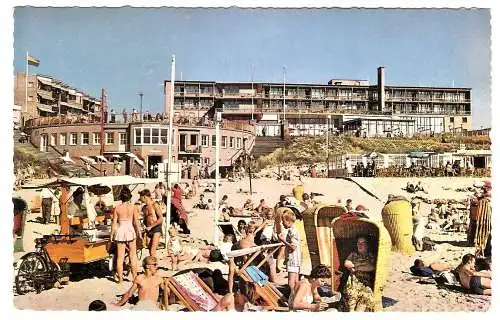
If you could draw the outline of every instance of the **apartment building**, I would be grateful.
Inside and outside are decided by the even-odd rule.
[[[200,81],[176,81],[174,85],[174,111],[190,116],[207,116],[212,117],[216,109],[223,112],[223,118],[236,121],[256,120],[256,135],[280,135],[282,130],[291,135],[321,135],[328,131],[353,131],[368,136],[404,135],[425,134],[460,131],[466,131],[472,129],[471,112],[471,88],[404,86],[386,86],[385,81],[385,67],[379,67],[377,71],[377,84],[371,84],[365,80],[332,79],[326,84],[228,82]],[[166,102],[166,112],[170,109],[171,80],[165,82]]]
[[[63,115],[76,115],[87,116],[92,119],[100,117],[100,107],[101,103],[99,99],[93,97],[88,94],[76,89],[60,80],[44,75],[28,75],[26,80],[26,73],[16,73],[15,77],[14,94],[14,104],[22,107],[21,114],[24,120],[40,117]]]

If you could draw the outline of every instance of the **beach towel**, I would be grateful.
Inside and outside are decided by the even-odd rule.
[[[256,283],[260,286],[264,286],[268,281],[268,276],[266,275],[259,269],[255,266],[250,266],[246,268],[246,271],[249,277]]]

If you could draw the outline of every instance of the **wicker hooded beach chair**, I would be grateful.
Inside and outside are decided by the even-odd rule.
[[[372,288],[374,295],[375,311],[382,310],[382,293],[388,277],[389,266],[391,250],[391,241],[389,233],[383,225],[368,219],[355,217],[347,217],[343,216],[333,220],[332,225],[332,250],[333,250],[331,263],[332,273],[332,286],[334,290],[338,290],[340,283],[341,274],[347,271],[344,266],[344,262],[350,253],[357,251],[357,239],[361,236],[365,237],[368,241],[369,245],[369,251],[375,256],[375,267],[374,282]]]
[[[393,251],[408,255],[412,255],[415,251],[412,241],[413,232],[412,211],[411,205],[409,201],[405,199],[397,199],[389,202],[382,208],[382,215],[383,223],[390,235],[392,243],[392,249]]]
[[[332,255],[332,246],[331,248],[332,238],[331,223],[333,219],[338,217],[347,212],[346,208],[342,206],[321,204],[310,209],[304,214],[304,227],[307,239],[307,244],[309,251],[312,266],[323,264],[329,266],[331,265]]]

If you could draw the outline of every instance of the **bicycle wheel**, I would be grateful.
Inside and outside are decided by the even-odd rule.
[[[48,285],[39,280],[41,277],[46,277],[49,270],[47,262],[43,256],[36,252],[32,252],[22,256],[18,271],[16,275],[15,280],[16,290],[19,295],[23,295],[29,292],[35,291],[39,292],[42,288]]]

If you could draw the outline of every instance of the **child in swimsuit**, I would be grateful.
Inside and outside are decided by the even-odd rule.
[[[183,253],[183,249],[177,230],[174,228],[170,228],[168,231],[170,236],[167,245],[167,249],[168,253],[172,260],[172,270],[176,271],[177,269],[178,271],[178,265],[180,258],[180,257]]]

